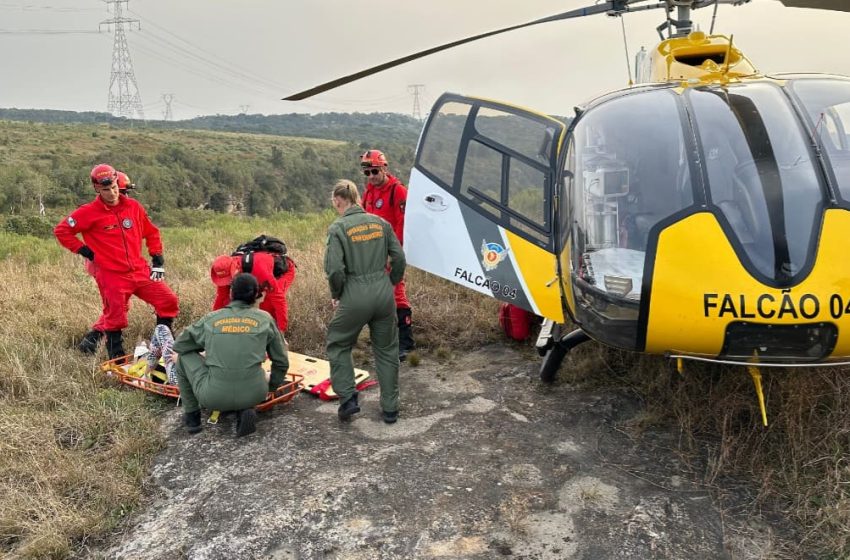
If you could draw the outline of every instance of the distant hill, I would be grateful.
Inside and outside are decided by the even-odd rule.
[[[139,121],[116,117],[108,113],[9,108],[0,110],[0,120],[55,123],[108,124],[117,128],[198,129],[331,139],[355,143],[364,148],[389,144],[413,145],[417,140],[422,124],[411,117],[396,113],[325,113],[316,115],[298,114],[262,115],[258,114],[222,115],[206,116],[180,121]]]
[[[359,157],[365,146],[378,146],[387,152],[393,172],[406,181],[413,162],[415,139],[403,142],[355,142],[342,139],[347,134],[354,136],[359,116],[340,117],[349,127],[332,128],[330,120],[302,119],[314,127],[314,134],[324,126],[329,139],[173,128],[164,126],[142,126],[126,120],[96,124],[96,114],[84,114],[91,118],[91,123],[0,121],[0,215],[32,216],[39,213],[42,204],[47,215],[57,215],[94,198],[87,173],[95,163],[107,162],[126,172],[139,187],[131,195],[143,202],[162,224],[186,219],[182,210],[206,209],[217,212],[235,212],[262,216],[281,211],[313,211],[326,209],[331,185],[339,178],[348,178],[360,183]],[[79,118],[79,113],[19,111],[17,116]],[[210,126],[234,124],[226,120],[210,120]],[[392,119],[386,118],[382,126],[389,129]]]

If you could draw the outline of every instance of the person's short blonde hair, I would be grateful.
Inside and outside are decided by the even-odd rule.
[[[352,204],[360,204],[360,195],[357,186],[351,180],[341,179],[334,185],[332,196],[340,198]]]

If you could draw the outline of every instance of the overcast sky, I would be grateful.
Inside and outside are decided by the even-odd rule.
[[[545,24],[478,41],[413,62],[301,102],[282,102],[281,97],[388,60],[470,35],[529,21],[593,3],[589,0],[245,0],[130,0],[127,16],[139,19],[142,27],[127,33],[129,46],[146,118],[162,118],[166,106],[162,94],[173,94],[172,110],[175,120],[206,114],[384,111],[412,114],[414,99],[407,86],[424,83],[421,111],[425,114],[436,97],[446,91],[504,100],[553,114],[571,114],[573,105],[628,83],[621,19],[599,15]],[[0,107],[106,111],[114,37],[105,27],[97,34],[98,24],[111,17],[104,2],[97,0],[0,0]],[[850,13],[785,8],[777,0],[754,0],[745,6],[720,5],[714,31],[734,35],[734,41],[761,71],[819,71],[850,75]],[[630,61],[641,46],[651,47],[659,40],[655,29],[663,20],[663,10],[651,10],[624,16]],[[703,31],[709,31],[713,8],[694,11],[693,18]]]

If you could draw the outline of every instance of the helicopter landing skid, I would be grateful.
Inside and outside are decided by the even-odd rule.
[[[542,382],[549,383],[553,382],[564,358],[571,349],[578,345],[592,339],[580,328],[572,331],[555,340],[550,336],[550,342],[548,350],[545,354],[540,369],[540,376]],[[541,347],[541,341],[539,337],[536,345],[539,351]],[[543,326],[542,330],[547,329],[546,321]],[[549,329],[549,333],[551,333],[552,326],[550,324]]]

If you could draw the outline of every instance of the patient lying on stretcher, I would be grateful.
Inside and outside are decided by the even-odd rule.
[[[143,341],[136,349],[133,356],[135,363],[129,367],[128,373],[138,377],[144,376],[157,383],[164,383],[177,386],[177,381],[175,367],[177,355],[173,350],[174,338],[169,328],[164,325],[156,325],[148,346]]]
[[[174,339],[170,329],[164,325],[156,325],[148,347],[140,346],[133,358],[140,361],[130,369],[137,369],[139,377],[143,374],[142,370],[144,366],[144,374],[152,381],[177,386],[177,381],[175,367],[178,355],[173,349]],[[264,368],[265,377],[268,383],[271,374],[269,368]],[[140,358],[145,358],[144,362]]]

